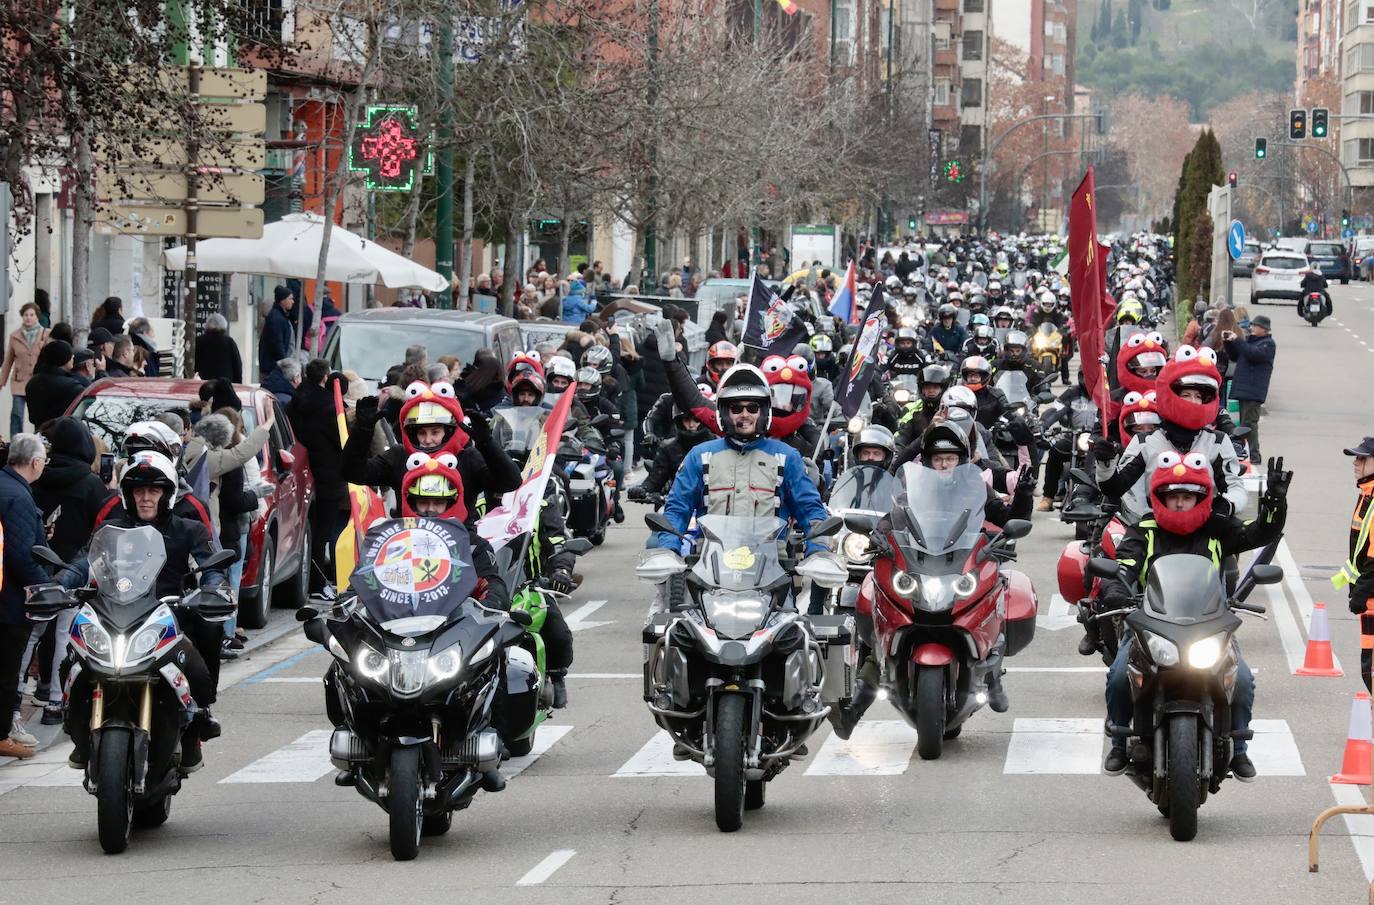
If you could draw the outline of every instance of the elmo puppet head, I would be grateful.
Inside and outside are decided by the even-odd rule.
[[[1143,394],[1154,389],[1158,373],[1168,362],[1166,345],[1162,335],[1156,332],[1147,333],[1139,332],[1130,336],[1121,347],[1117,359],[1117,376],[1119,385],[1129,391]]]
[[[461,426],[465,417],[452,385],[441,381],[430,384],[417,380],[407,387],[399,418],[406,454],[421,452],[431,456],[446,452],[456,456],[468,443],[468,436]]]
[[[1189,430],[1199,430],[1212,424],[1216,419],[1219,403],[1220,376],[1217,367],[1216,353],[1208,348],[1197,349],[1183,345],[1161,371],[1155,385],[1158,410],[1163,419]],[[1185,393],[1198,398],[1183,398]]]
[[[1119,435],[1123,444],[1129,443],[1132,436],[1137,433],[1147,433],[1158,427],[1161,419],[1156,407],[1156,395],[1153,390],[1147,393],[1131,392],[1127,393],[1122,402],[1118,421]]]
[[[806,359],[799,355],[786,357],[774,355],[765,358],[759,366],[770,386],[772,415],[768,433],[775,438],[783,438],[796,432],[805,422],[809,413],[812,384]]]
[[[462,479],[456,468],[457,461],[454,455],[446,453],[431,457],[422,452],[411,453],[407,461],[407,471],[402,481],[401,494],[401,513],[408,518],[421,517],[466,520],[467,512],[464,500]],[[441,510],[433,508],[436,504],[445,507]]]
[[[1214,491],[1211,466],[1204,454],[1196,452],[1180,453],[1169,449],[1158,456],[1150,481],[1150,500],[1153,514],[1160,527],[1173,534],[1188,535],[1200,529],[1211,516]],[[1194,499],[1190,507],[1186,501],[1190,493]]]

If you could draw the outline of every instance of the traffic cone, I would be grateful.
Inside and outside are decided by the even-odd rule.
[[[1355,696],[1352,706],[1346,744],[1340,773],[1329,778],[1332,783],[1366,785],[1371,785],[1371,755],[1374,751],[1374,744],[1371,740],[1371,702],[1369,692],[1359,692]]]
[[[1314,604],[1303,665],[1294,671],[1296,676],[1339,677],[1344,674],[1334,663],[1325,603],[1318,602]]]

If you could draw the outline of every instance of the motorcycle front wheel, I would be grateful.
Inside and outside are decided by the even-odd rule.
[[[1198,718],[1191,714],[1177,714],[1171,717],[1169,726],[1168,775],[1168,814],[1171,836],[1177,841],[1190,841],[1197,835],[1197,813],[1200,802],[1200,768],[1198,754]]]
[[[109,854],[121,853],[127,848],[133,815],[131,744],[131,730],[124,728],[111,728],[102,731],[99,743],[98,759],[96,767],[98,835],[102,849]]]
[[[719,700],[716,713],[714,754],[715,758],[714,793],[715,817],[718,828],[723,832],[736,832],[742,825],[746,794],[745,761],[746,732],[748,699],[743,694],[725,694]]]
[[[392,751],[387,781],[388,787],[387,807],[390,827],[390,846],[394,859],[399,861],[412,860],[418,855],[423,820],[420,781],[420,751],[417,746],[397,747]]]
[[[945,731],[945,670],[941,667],[921,667],[917,675],[916,690],[916,704],[917,752],[922,759],[937,759],[941,756]]]

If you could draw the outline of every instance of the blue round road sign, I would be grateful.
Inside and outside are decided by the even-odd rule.
[[[1232,260],[1237,260],[1244,251],[1245,239],[1245,230],[1243,224],[1238,219],[1231,222],[1227,235],[1227,245],[1229,254]]]

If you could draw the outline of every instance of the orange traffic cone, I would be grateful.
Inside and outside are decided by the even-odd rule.
[[[1317,601],[1314,605],[1303,665],[1294,671],[1296,676],[1339,677],[1343,675],[1342,670],[1335,666],[1329,632],[1329,626],[1325,604]]]
[[[1366,692],[1358,692],[1352,704],[1348,734],[1340,773],[1330,778],[1331,783],[1371,785],[1371,755],[1374,750],[1374,744],[1371,740],[1371,706],[1370,695]]]

